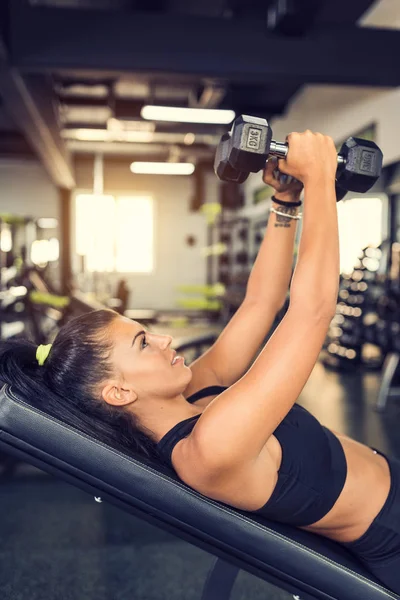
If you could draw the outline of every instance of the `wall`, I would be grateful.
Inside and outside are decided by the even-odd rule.
[[[112,169],[106,167],[104,174],[104,192],[114,194],[149,194],[155,199],[155,267],[153,272],[148,274],[123,274],[131,291],[130,308],[169,309],[178,308],[176,301],[180,294],[176,288],[182,284],[204,284],[206,280],[206,261],[201,254],[201,248],[206,246],[207,227],[205,218],[199,213],[189,211],[191,199],[194,192],[192,177],[162,176],[133,176],[125,165],[114,164]],[[90,160],[86,165],[82,162],[77,167],[78,193],[91,193],[92,175]],[[218,188],[218,180],[211,172],[206,178],[206,202],[217,202]],[[185,244],[186,235],[193,235],[197,240],[196,245],[190,247]],[[106,274],[113,287],[122,274]],[[73,256],[73,267],[76,272],[79,267],[78,256]]]
[[[382,148],[384,155],[384,166],[400,160],[400,143],[398,135],[400,128],[400,89],[388,90],[365,88],[349,86],[307,86],[297,94],[283,118],[275,119],[271,123],[275,140],[284,140],[286,135],[292,131],[302,131],[309,129],[330,135],[337,142],[342,140],[364,128],[374,123],[376,124],[376,142]]]
[[[0,212],[9,213],[20,216],[47,217],[59,218],[59,201],[57,189],[51,182],[41,164],[34,160],[14,160],[0,160]]]
[[[46,172],[39,162],[33,159],[1,159],[0,164],[0,213],[7,213],[19,216],[24,216],[36,218],[44,217],[60,219],[58,190],[51,182]],[[60,283],[59,279],[60,275],[58,263],[51,263],[49,274],[53,284],[57,287]],[[49,237],[60,238],[59,227],[48,231]]]

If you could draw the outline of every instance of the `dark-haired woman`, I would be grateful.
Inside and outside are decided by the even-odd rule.
[[[272,161],[263,177],[277,189],[265,237],[248,282],[246,298],[211,349],[189,367],[171,350],[171,337],[147,332],[138,324],[110,311],[98,311],[71,321],[59,333],[51,349],[25,343],[1,344],[0,378],[14,385],[40,406],[66,422],[126,451],[162,459],[174,468],[180,478],[200,493],[238,508],[323,535],[344,544],[390,589],[400,594],[400,462],[325,427],[295,402],[314,367],[336,308],[339,276],[338,226],[335,192],[336,152],[331,138],[308,131],[289,135],[289,152],[286,161],[279,161],[279,169],[304,184],[304,220],[298,258],[290,289],[290,305],[284,318],[256,360],[252,362],[286,296],[291,273],[295,227],[299,217],[298,186],[295,182],[282,187],[274,178]]]

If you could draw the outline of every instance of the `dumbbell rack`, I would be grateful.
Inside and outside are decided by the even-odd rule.
[[[360,366],[372,369],[381,367],[387,351],[383,339],[379,339],[376,327],[378,323],[377,304],[383,290],[382,285],[376,272],[379,266],[380,249],[372,248],[365,248],[360,255],[357,263],[352,273],[341,276],[336,314],[331,323],[324,345],[324,351],[322,355],[322,361],[326,366],[340,370],[351,370]]]
[[[252,264],[250,258],[250,244],[251,246],[249,220],[245,218],[232,214],[229,218],[216,224],[217,229],[221,240],[226,240],[226,253],[220,256],[217,274],[218,279],[226,285],[226,291],[224,299],[224,318],[226,321],[230,319],[239,307],[245,296],[247,283]]]
[[[385,288],[385,294],[381,297],[379,305],[379,311],[381,319],[387,323],[386,329],[388,335],[387,352],[382,372],[381,384],[376,404],[376,408],[379,412],[385,410],[389,398],[400,395],[399,369],[400,365],[400,243],[394,242],[391,247],[391,253],[390,268]]]
[[[211,226],[208,238],[210,246],[205,249],[208,257],[207,270],[207,284],[221,283],[226,286],[224,318],[229,319],[236,311],[245,297],[247,282],[265,232],[268,221],[267,212],[250,217],[239,215],[233,211],[223,211]]]

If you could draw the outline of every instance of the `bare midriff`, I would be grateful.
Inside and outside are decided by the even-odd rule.
[[[370,448],[336,432],[335,434],[341,443],[346,457],[347,465],[347,475],[344,487],[335,504],[329,512],[319,521],[310,526],[305,528],[340,542],[353,542],[365,533],[386,502],[389,493],[391,481],[389,465],[386,458],[376,453]]]
[[[376,453],[370,448],[343,435],[333,432],[339,440],[343,448],[347,464],[347,474],[345,484],[339,496],[331,510],[321,519],[311,525],[301,528],[330,538],[340,542],[348,542],[356,540],[364,534],[384,505],[389,493],[390,485],[390,471],[386,458]],[[266,455],[274,461],[274,469],[278,473],[282,459],[282,450],[279,442],[275,436],[271,436],[265,447]]]

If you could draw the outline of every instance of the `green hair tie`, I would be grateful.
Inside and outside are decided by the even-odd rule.
[[[52,345],[53,344],[49,344],[47,345],[39,345],[36,352],[36,358],[40,366],[43,366],[50,352]]]

